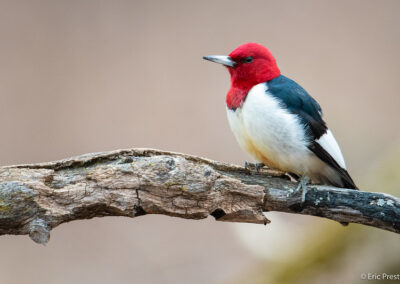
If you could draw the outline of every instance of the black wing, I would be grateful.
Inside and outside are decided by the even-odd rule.
[[[349,174],[346,169],[342,168],[330,154],[318,143],[314,141],[311,144],[308,148],[318,157],[330,166],[335,169],[337,173],[339,173],[344,188],[357,189],[358,189],[354,182]],[[334,184],[332,185],[339,186],[340,188],[341,185]]]
[[[319,105],[301,86],[292,80],[282,75],[268,82],[268,90],[270,94],[281,101],[289,110],[291,112],[298,115],[308,134],[312,140],[316,140],[326,133],[328,128],[322,118],[322,111]]]

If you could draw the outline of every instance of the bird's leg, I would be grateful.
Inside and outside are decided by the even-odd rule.
[[[260,172],[258,171],[266,165],[263,163],[252,163],[245,161],[245,166],[244,164],[245,169],[255,168],[257,172]]]
[[[303,175],[298,181],[298,184],[296,188],[295,192],[299,192],[301,189],[302,193],[302,203],[306,202],[305,201],[305,197],[308,189],[307,186],[310,182],[310,179],[306,176]]]
[[[298,184],[296,189],[295,191],[297,192],[301,190],[307,190],[307,186],[310,181],[310,179],[306,176],[301,176],[299,180],[298,179]]]
[[[258,173],[260,170],[261,169],[266,165],[263,163],[255,163],[255,168]]]

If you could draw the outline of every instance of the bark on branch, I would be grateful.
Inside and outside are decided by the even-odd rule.
[[[0,167],[0,234],[29,234],[34,241],[43,244],[48,241],[51,229],[62,223],[74,220],[106,216],[120,216],[135,217],[147,214],[160,214],[191,219],[201,219],[213,215],[218,221],[241,222],[266,224],[270,221],[264,216],[263,211],[277,211],[325,217],[337,221],[358,223],[400,233],[400,199],[383,193],[358,191],[324,186],[309,186],[307,191],[295,192],[296,184],[284,173],[268,170],[258,173],[236,166],[188,155],[149,149],[130,149],[84,155],[59,161],[46,163]]]

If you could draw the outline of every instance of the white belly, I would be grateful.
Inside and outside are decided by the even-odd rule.
[[[312,175],[313,168],[318,167],[323,167],[323,163],[308,149],[309,142],[305,134],[305,131],[297,117],[279,106],[279,101],[266,93],[267,84],[258,84],[251,89],[242,107],[235,110],[227,109],[229,123],[234,134],[241,148],[249,153],[258,161],[262,162],[270,167],[295,173],[299,175],[307,174]]]

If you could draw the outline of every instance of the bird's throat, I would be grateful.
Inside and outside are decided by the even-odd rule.
[[[243,104],[251,88],[252,87],[240,88],[233,86],[231,86],[231,87],[227,94],[226,99],[226,103],[228,108],[232,110],[236,110],[236,109],[241,107]]]

